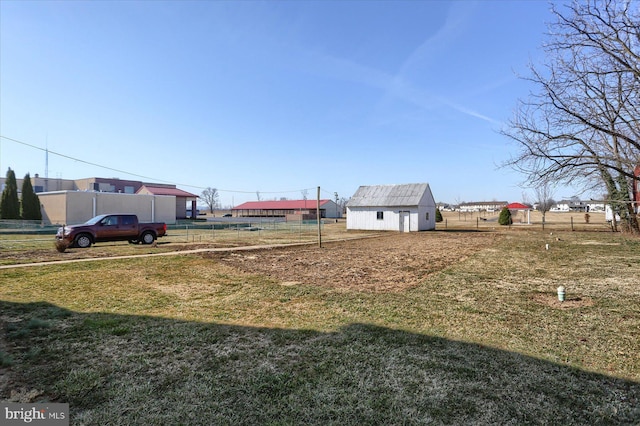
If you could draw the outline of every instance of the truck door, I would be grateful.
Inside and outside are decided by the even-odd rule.
[[[119,234],[119,238],[124,239],[135,239],[138,235],[138,229],[137,218],[132,215],[124,215],[119,218],[120,222],[119,225],[120,229],[118,230]]]
[[[118,226],[118,216],[107,216],[101,220],[98,225],[95,229],[96,235],[96,240],[112,239],[116,234]]]

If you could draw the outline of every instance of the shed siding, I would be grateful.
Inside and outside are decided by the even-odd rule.
[[[431,230],[435,229],[435,208],[399,207],[394,209],[375,207],[347,207],[347,229],[361,230],[402,231],[400,219],[401,212],[409,212],[408,215],[409,224],[407,230],[411,232]],[[377,212],[383,212],[383,220],[377,219]],[[427,210],[429,213],[429,221],[426,216]]]
[[[373,207],[347,207],[347,229],[370,230],[388,230],[399,231],[399,223],[400,219],[398,210],[392,210],[387,208]],[[383,214],[383,220],[377,219],[377,214],[380,210]],[[411,229],[417,229],[417,223],[413,226],[410,225]]]

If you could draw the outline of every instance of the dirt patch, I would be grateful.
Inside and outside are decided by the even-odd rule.
[[[159,243],[151,245],[131,245],[127,243],[115,242],[117,243],[99,243],[87,249],[73,248],[69,248],[62,252],[58,252],[52,243],[51,248],[43,249],[15,250],[11,251],[0,251],[0,265],[29,264],[29,263],[67,261],[86,259],[97,259],[128,255],[138,255],[167,252],[171,251],[176,252],[201,249],[224,248],[237,247],[239,244],[217,243],[185,243],[181,244],[171,243]]]
[[[577,243],[577,244],[584,245],[588,245],[607,246],[618,246],[622,244],[618,242],[608,242],[598,241],[594,241],[588,240],[590,241],[582,241]]]
[[[266,275],[287,285],[307,284],[360,291],[381,292],[401,291],[418,285],[429,275],[442,270],[453,264],[463,260],[475,252],[493,245],[499,236],[493,233],[445,232],[424,232],[408,234],[390,233],[380,237],[367,239],[325,243],[322,248],[315,246],[291,247],[255,250],[250,252],[215,252],[202,254],[202,256],[214,259],[247,273]]]

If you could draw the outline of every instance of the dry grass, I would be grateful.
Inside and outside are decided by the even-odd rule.
[[[517,211],[512,215],[513,225],[506,227],[512,230],[519,230],[540,231],[544,230],[549,231],[589,231],[598,232],[611,230],[611,225],[606,221],[605,212],[593,212],[589,214],[589,222],[585,222],[585,213],[577,212],[547,212],[543,226],[542,214],[537,211],[532,211],[528,214],[524,211]],[[437,224],[437,230],[450,229],[456,230],[465,229],[492,230],[497,231],[504,230],[505,227],[498,225],[499,212],[471,212],[467,213],[459,212],[442,212],[444,221]]]
[[[12,400],[53,400],[70,402],[74,424],[557,424],[635,424],[640,416],[640,292],[635,282],[640,270],[640,241],[616,234],[554,231],[545,233],[520,229],[496,233],[438,232],[410,235],[390,234],[371,240],[329,244],[324,248],[278,249],[227,256],[194,256],[117,260],[0,271],[0,318],[2,322],[0,397]],[[567,303],[556,302],[556,286],[567,287]],[[360,286],[349,273],[348,265],[359,274]],[[408,268],[394,258],[405,258]]]

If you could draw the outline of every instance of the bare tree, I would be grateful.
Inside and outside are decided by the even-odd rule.
[[[347,204],[351,198],[341,197],[337,203],[339,207],[339,211],[341,212],[341,215],[345,215],[346,213],[346,208]]]
[[[218,190],[215,188],[209,187],[203,190],[199,198],[205,202],[209,208],[210,213],[213,213],[219,202],[219,197]]]
[[[502,133],[516,142],[520,151],[504,164],[524,173],[528,184],[535,187],[547,182],[568,183],[588,189],[606,186],[610,199],[618,205],[621,215],[633,232],[640,232],[631,201],[630,187],[635,179],[633,171],[640,157],[640,3],[628,2],[588,0],[574,2],[563,11],[553,10],[557,20],[551,27],[551,40],[545,46],[547,62],[537,67],[531,66],[529,79],[537,89],[528,99],[519,101],[513,118]]]
[[[551,186],[548,182],[544,182],[534,188],[535,193],[537,206],[537,210],[542,213],[542,217],[543,227],[546,220],[546,214],[553,206],[556,202],[553,198],[553,191]]]

